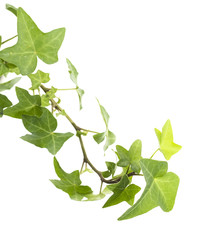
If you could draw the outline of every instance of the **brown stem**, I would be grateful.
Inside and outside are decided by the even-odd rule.
[[[87,163],[91,168],[100,178],[102,183],[106,183],[110,184],[117,183],[121,180],[121,177],[119,177],[115,179],[109,179],[109,180],[104,178],[101,171],[100,171],[92,164],[88,158],[84,145],[82,138],[83,137],[79,134],[78,136],[79,140],[83,155],[84,159],[83,160],[83,167],[84,163]],[[77,133],[77,131],[86,130],[82,128],[81,128],[75,124],[75,123],[70,117],[68,114],[65,114],[65,116],[67,119],[72,125],[76,131]],[[57,111],[61,112],[64,110],[52,99],[50,99],[52,107],[53,109],[54,107]],[[41,86],[40,86],[45,93],[46,93],[51,89],[47,88],[41,84]],[[130,172],[132,173],[127,174],[128,177],[137,175],[141,175],[142,174],[137,174],[134,172]],[[93,132],[95,131],[90,131]]]

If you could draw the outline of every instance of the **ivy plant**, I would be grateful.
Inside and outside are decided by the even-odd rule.
[[[173,133],[170,120],[165,121],[161,131],[155,128],[155,134],[158,140],[158,148],[151,157],[142,156],[142,141],[136,138],[128,149],[119,145],[114,146],[116,139],[115,135],[110,129],[109,124],[110,116],[98,99],[100,113],[105,124],[105,128],[100,132],[89,130],[80,126],[72,119],[67,111],[60,107],[60,100],[56,95],[60,89],[55,86],[49,88],[44,85],[50,81],[50,74],[42,71],[42,69],[37,69],[37,62],[38,58],[47,64],[55,64],[58,60],[58,52],[64,39],[65,33],[65,28],[54,29],[46,33],[42,32],[22,7],[16,8],[8,3],[5,8],[17,17],[17,35],[9,39],[2,41],[3,37],[0,37],[0,76],[5,76],[7,80],[0,84],[0,117],[10,117],[21,120],[28,133],[20,138],[40,148],[46,148],[53,157],[55,172],[58,178],[49,181],[57,188],[68,194],[72,200],[83,201],[92,201],[106,199],[103,208],[110,207],[125,202],[129,204],[129,209],[118,218],[118,220],[123,220],[132,218],[147,212],[158,206],[165,212],[169,212],[173,208],[179,183],[179,178],[174,172],[168,172],[168,160],[181,149],[181,146],[173,142]],[[77,138],[83,155],[80,170],[75,169],[70,173],[65,171],[60,165],[56,155],[61,149],[64,144],[68,144],[69,139],[74,137]],[[103,150],[105,155],[107,150],[113,146],[114,162],[105,161],[106,168],[102,170],[97,169],[93,164],[91,158],[93,157],[87,155],[84,139],[88,134],[93,134],[93,141],[97,144],[103,143],[102,152]],[[79,106],[79,111],[83,107],[82,102],[84,90],[79,87],[78,78],[78,72],[70,60],[66,58],[68,75],[72,81],[72,86],[66,90],[71,90],[76,92],[78,96]],[[99,176],[99,184],[100,188],[98,193],[93,193],[92,187],[82,184],[80,177],[84,172],[90,172]],[[72,125],[74,132],[67,132],[59,133],[56,131],[58,122],[57,119],[58,115],[62,115]],[[26,89],[15,86],[22,78],[26,78],[31,83],[31,87]],[[16,91],[17,98],[17,102],[11,103],[10,98],[1,92]],[[139,182],[137,178],[144,178],[146,184],[142,192],[141,187],[133,183],[133,178],[136,178],[136,182]],[[4,48],[5,44],[17,37],[17,44]],[[154,157],[159,150],[164,156],[164,160],[159,160]],[[10,80],[11,73],[16,74],[18,76]]]

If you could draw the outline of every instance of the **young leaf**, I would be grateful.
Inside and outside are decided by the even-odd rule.
[[[4,83],[1,83],[0,86],[0,92],[11,89],[17,82],[20,82],[18,81],[22,78],[20,77],[16,77],[18,78],[15,78],[11,80]]]
[[[111,206],[116,205],[124,201],[126,201],[128,204],[133,205],[135,196],[140,190],[141,188],[137,186],[134,184],[128,185],[130,182],[127,176],[125,174],[120,181],[119,183],[111,185],[108,186],[109,190],[113,191],[114,194],[110,197],[104,205],[103,208],[105,208]]]
[[[173,209],[179,183],[179,177],[175,174],[171,172],[167,172],[167,162],[148,159],[141,159],[141,166],[146,182],[146,186],[139,200],[122,215],[118,220],[123,220],[132,218],[145,213],[158,206],[162,207],[162,210],[167,212]]]
[[[13,104],[12,103],[5,95],[0,94],[0,117],[4,116],[3,115],[3,109],[7,107],[9,107]]]
[[[6,9],[13,13],[16,17],[17,15],[17,8],[16,8],[13,6],[9,4],[6,4]]]
[[[179,145],[174,143],[173,140],[173,134],[172,127],[170,121],[171,120],[167,120],[162,129],[162,133],[157,129],[155,129],[155,132],[157,136],[159,142],[160,148],[159,150],[162,152],[166,160],[169,160],[171,157],[173,155],[179,151],[182,147]]]
[[[21,138],[26,141],[35,145],[41,148],[47,148],[50,153],[54,155],[56,155],[56,154],[67,140],[75,134],[69,133],[71,132],[65,133],[55,133],[54,131],[56,130],[57,126],[57,121],[47,108],[43,108],[41,117],[40,118],[33,116],[25,116],[27,115],[22,116],[23,123],[25,127],[28,131],[32,133],[31,135],[28,134],[22,137]]]
[[[69,59],[66,59],[67,65],[68,63],[68,68],[70,76],[70,78],[74,83],[77,87],[78,85],[77,81],[78,73],[75,67],[70,61]]]
[[[97,100],[100,107],[101,114],[105,123],[107,129],[108,129],[108,125],[110,116],[109,115],[105,109],[100,103],[98,99]]]
[[[50,99],[56,98],[55,94],[57,91],[57,89],[53,87],[52,86],[50,90],[45,93],[47,94],[42,95],[41,98],[41,106],[44,107],[49,106],[50,104]]]
[[[101,132],[103,133],[98,133],[94,135],[93,136],[94,139],[98,144],[102,142],[103,141],[104,141],[106,134],[106,132]]]
[[[58,61],[58,57],[57,54],[60,47],[64,38],[65,30],[64,28],[57,29],[47,33],[43,33],[36,25],[29,15],[21,8],[18,8],[17,13],[17,20],[18,42],[13,46],[0,51],[0,58],[15,65],[19,68],[22,75],[26,75],[31,73],[35,70],[37,63],[37,56],[43,61],[48,64],[52,64]]]
[[[60,189],[69,194],[70,198],[74,200],[80,201],[86,196],[89,194],[93,193],[92,192],[91,188],[88,186],[82,186],[81,183],[79,171],[77,170],[69,174],[64,171],[59,164],[56,158],[54,156],[54,165],[55,171],[60,180],[49,180],[59,189]]]
[[[112,162],[106,162],[108,161],[105,162],[108,170],[103,172],[102,173],[103,177],[106,178],[110,177],[112,174],[112,178],[113,177],[116,170],[116,164]]]
[[[116,137],[114,133],[109,130],[107,130],[106,133],[105,137],[106,135],[106,141],[104,147],[104,151],[106,151],[110,145],[111,145],[116,141]]]
[[[30,115],[35,116],[33,115],[39,116],[42,114],[41,101],[40,96],[38,95],[32,96],[24,89],[17,87],[16,88],[16,94],[18,98],[19,102],[19,103],[13,106],[6,109],[5,108],[4,115],[5,115],[16,118],[22,118],[22,115]]]
[[[138,173],[140,172],[141,168],[140,163],[142,148],[142,144],[141,140],[138,140],[134,141],[130,148],[128,153],[129,153],[131,168],[134,171]]]
[[[38,89],[42,83],[47,83],[50,79],[49,75],[50,74],[46,73],[43,72],[39,70],[34,74],[29,74],[28,76],[30,79],[32,83],[32,87],[29,89],[33,90]]]
[[[82,97],[84,94],[85,93],[83,89],[79,88],[77,79],[78,75],[78,73],[75,67],[70,61],[69,59],[66,59],[67,65],[68,63],[68,68],[70,76],[70,78],[76,86],[76,91],[78,95],[79,99],[80,111],[82,108]]]

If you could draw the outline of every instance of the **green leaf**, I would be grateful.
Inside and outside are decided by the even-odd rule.
[[[140,172],[141,168],[140,163],[142,148],[142,144],[141,140],[138,140],[134,141],[130,148],[128,153],[129,153],[131,168],[134,171],[138,173]]]
[[[179,183],[179,177],[175,174],[171,172],[167,172],[168,163],[164,161],[159,161],[148,159],[141,159],[141,166],[146,182],[146,186],[139,200],[122,215],[118,220],[123,220],[132,218],[145,213],[158,206],[160,206],[163,211],[167,212],[173,209]]]
[[[23,122],[24,125],[27,130],[33,134],[30,135],[28,134],[22,137],[21,138],[26,141],[35,145],[41,148],[47,148],[50,153],[54,155],[58,152],[63,145],[69,138],[73,136],[73,134],[69,132],[67,133],[55,133],[54,131],[56,130],[57,126],[57,121],[48,109],[43,108],[41,117],[40,118],[33,116],[28,116],[24,115],[22,118]]]
[[[18,98],[19,102],[19,103],[13,106],[6,109],[5,108],[4,115],[5,115],[16,118],[22,118],[22,115],[30,115],[35,116],[33,115],[40,116],[42,113],[42,108],[40,107],[41,103],[41,100],[39,95],[32,96],[24,89],[17,87],[16,88],[16,94]]]
[[[0,60],[0,76],[4,75],[5,76],[9,73],[14,73],[18,75],[20,74],[20,72],[18,68],[13,64],[6,62],[1,59]]]
[[[83,89],[79,88],[77,88],[76,91],[78,95],[79,99],[79,101],[80,111],[82,108],[82,98],[84,94],[85,93]]]
[[[32,87],[29,89],[33,90],[38,89],[42,83],[47,83],[50,79],[49,75],[50,74],[46,73],[43,72],[39,70],[34,74],[29,74],[28,76],[30,79],[32,83]]]
[[[114,133],[109,130],[107,131],[106,132],[106,141],[104,147],[104,151],[106,151],[110,145],[111,145],[116,141],[116,137]]]
[[[70,78],[74,83],[77,87],[78,85],[77,81],[78,73],[75,67],[70,61],[69,59],[66,59],[67,65],[68,63],[68,68],[70,76]]]
[[[44,107],[49,106],[50,104],[50,99],[56,98],[55,94],[57,91],[57,89],[53,87],[52,86],[50,90],[45,93],[47,94],[42,95],[41,98],[41,106]]]
[[[16,17],[17,15],[17,8],[16,8],[13,6],[9,4],[6,4],[6,9],[13,13]]]
[[[0,94],[0,117],[4,116],[3,115],[3,109],[7,107],[9,107],[13,104],[12,103],[5,95]]]
[[[101,132],[103,133],[98,133],[94,135],[93,136],[94,139],[98,144],[102,142],[103,141],[104,141],[106,134],[106,132]]]
[[[0,58],[15,65],[19,68],[22,75],[26,75],[32,73],[35,69],[37,65],[37,57],[43,61],[48,64],[52,64],[58,61],[58,57],[57,54],[60,47],[64,38],[65,32],[64,28],[57,29],[47,33],[43,33],[36,25],[29,15],[21,8],[18,8],[17,13],[17,20],[18,42],[13,46],[0,51]]]
[[[0,47],[1,49],[2,41],[2,36],[0,34]],[[1,77],[1,73],[0,75]]]
[[[112,174],[112,178],[113,177],[116,170],[116,164],[115,163],[106,161],[106,163],[105,161],[108,170],[103,172],[102,173],[103,177],[106,178],[110,177]]]
[[[162,152],[166,160],[169,160],[172,156],[173,155],[179,151],[182,147],[179,145],[174,143],[173,140],[173,133],[171,124],[170,120],[167,120],[162,129],[162,133],[157,129],[155,129],[155,132],[157,136],[159,142],[160,148],[159,150]]]
[[[128,185],[130,182],[127,176],[125,174],[120,181],[119,183],[110,185],[108,186],[109,190],[113,191],[114,194],[110,197],[104,205],[103,208],[104,208],[118,204],[124,201],[126,201],[128,204],[133,205],[135,196],[140,190],[141,188],[134,184]]]
[[[11,89],[17,82],[20,82],[18,81],[22,78],[20,77],[16,77],[18,78],[15,78],[7,82],[3,83],[0,84],[0,92]]]
[[[108,125],[110,116],[109,115],[105,109],[100,103],[98,99],[97,100],[100,107],[101,114],[105,123],[106,127],[106,129],[108,129]]]
[[[123,147],[119,145],[117,145],[116,148],[118,156],[120,160],[117,162],[117,166],[123,167],[127,167],[130,163],[130,158],[128,150],[127,150]]]
[[[58,162],[56,158],[54,156],[54,165],[55,171],[60,180],[49,180],[59,189],[60,189],[69,194],[70,198],[74,200],[80,201],[86,196],[89,194],[93,193],[92,192],[91,188],[88,186],[82,186],[81,183],[79,171],[77,170],[71,173],[66,173],[61,167]]]

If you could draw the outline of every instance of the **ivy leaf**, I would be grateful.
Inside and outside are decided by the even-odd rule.
[[[70,78],[76,86],[76,91],[78,95],[79,99],[80,111],[82,108],[82,97],[84,94],[85,93],[83,89],[79,88],[78,83],[77,76],[78,78],[78,73],[75,67],[68,58],[67,60],[66,58],[67,65],[68,63],[68,68],[70,76]]]
[[[32,133],[31,135],[28,134],[22,137],[21,138],[26,141],[35,145],[41,148],[47,148],[50,153],[54,155],[56,155],[56,154],[67,140],[75,134],[69,133],[71,132],[65,133],[55,133],[54,131],[56,130],[57,126],[57,121],[48,109],[44,108],[42,110],[42,114],[40,118],[33,116],[29,116],[23,115],[22,117],[23,123],[25,127],[28,131]]]
[[[2,41],[2,36],[0,34],[0,47],[1,49]],[[1,76],[1,75],[0,74],[0,76]]]
[[[171,124],[170,120],[167,120],[162,129],[162,133],[157,129],[155,127],[155,132],[157,136],[159,143],[160,147],[159,149],[163,154],[166,160],[169,160],[172,156],[173,155],[179,151],[182,147],[179,145],[174,143],[173,140],[173,133]]]
[[[102,173],[102,174],[104,178],[109,178],[107,177],[112,176],[113,177],[116,170],[116,164],[115,163],[106,161],[106,163],[105,161],[108,170],[103,172]]]
[[[9,107],[13,104],[12,103],[5,95],[0,94],[0,117],[4,116],[3,115],[3,109],[7,107]]]
[[[33,90],[38,89],[42,83],[47,83],[50,79],[49,75],[50,74],[46,73],[43,72],[39,70],[34,74],[29,74],[28,76],[30,79],[32,83],[32,87],[29,89]]]
[[[77,170],[71,173],[66,173],[61,167],[58,162],[56,158],[54,156],[54,165],[55,171],[60,180],[49,180],[59,189],[60,189],[69,194],[70,198],[74,200],[80,201],[87,195],[92,193],[92,191],[90,187],[88,186],[82,186],[81,183],[79,171]]]
[[[123,147],[119,145],[116,146],[117,154],[120,160],[118,161],[117,166],[123,167],[127,167],[130,163],[130,158],[128,150],[127,150]]]
[[[0,92],[11,89],[17,82],[20,82],[18,81],[22,78],[20,77],[16,77],[18,78],[15,78],[11,80],[4,83],[1,83],[0,86]]]
[[[116,205],[124,201],[126,201],[128,204],[133,205],[135,196],[140,190],[141,188],[134,184],[128,185],[130,182],[127,176],[128,175],[124,175],[120,181],[119,183],[110,185],[108,187],[109,190],[113,191],[114,194],[110,197],[104,205],[103,208],[105,208],[111,206]]]
[[[130,158],[131,169],[136,172],[139,173],[141,169],[140,163],[142,148],[142,144],[141,140],[137,140],[135,141],[134,141],[130,148],[128,153]]]
[[[98,133],[94,135],[93,136],[94,139],[98,144],[104,141],[105,137],[106,139],[106,141],[104,147],[104,151],[106,151],[110,145],[111,145],[116,141],[116,137],[115,134],[108,129],[108,125],[110,116],[109,115],[103,106],[100,104],[98,98],[97,100],[100,107],[101,114],[105,123],[106,127],[106,131],[101,133]]]
[[[41,106],[44,107],[49,106],[50,104],[50,99],[52,99],[56,97],[55,94],[57,91],[57,89],[53,87],[52,86],[50,90],[45,93],[47,94],[42,95],[41,98]]]
[[[41,103],[41,100],[39,95],[32,96],[24,89],[17,87],[16,88],[16,94],[19,101],[19,103],[13,106],[6,109],[5,108],[4,115],[6,115],[15,118],[22,118],[22,115],[39,116],[42,114],[42,108],[40,107]]]
[[[20,72],[18,68],[13,64],[6,62],[1,59],[0,60],[0,76],[4,75],[5,76],[9,73],[14,73],[18,75],[20,74]]]
[[[37,65],[37,57],[43,61],[48,64],[52,64],[58,61],[58,57],[57,54],[60,47],[64,38],[65,32],[64,28],[57,29],[47,33],[43,33],[37,26],[31,18],[22,8],[18,8],[17,13],[17,20],[18,42],[13,46],[0,51],[0,58],[15,65],[19,68],[22,75],[26,75],[32,73],[35,69]]]
[[[123,220],[132,218],[145,213],[158,206],[160,206],[163,211],[167,212],[173,209],[179,183],[179,177],[175,174],[171,172],[167,172],[167,166],[168,168],[167,162],[148,159],[141,159],[141,166],[146,182],[146,186],[139,200],[122,215],[118,220]]]

